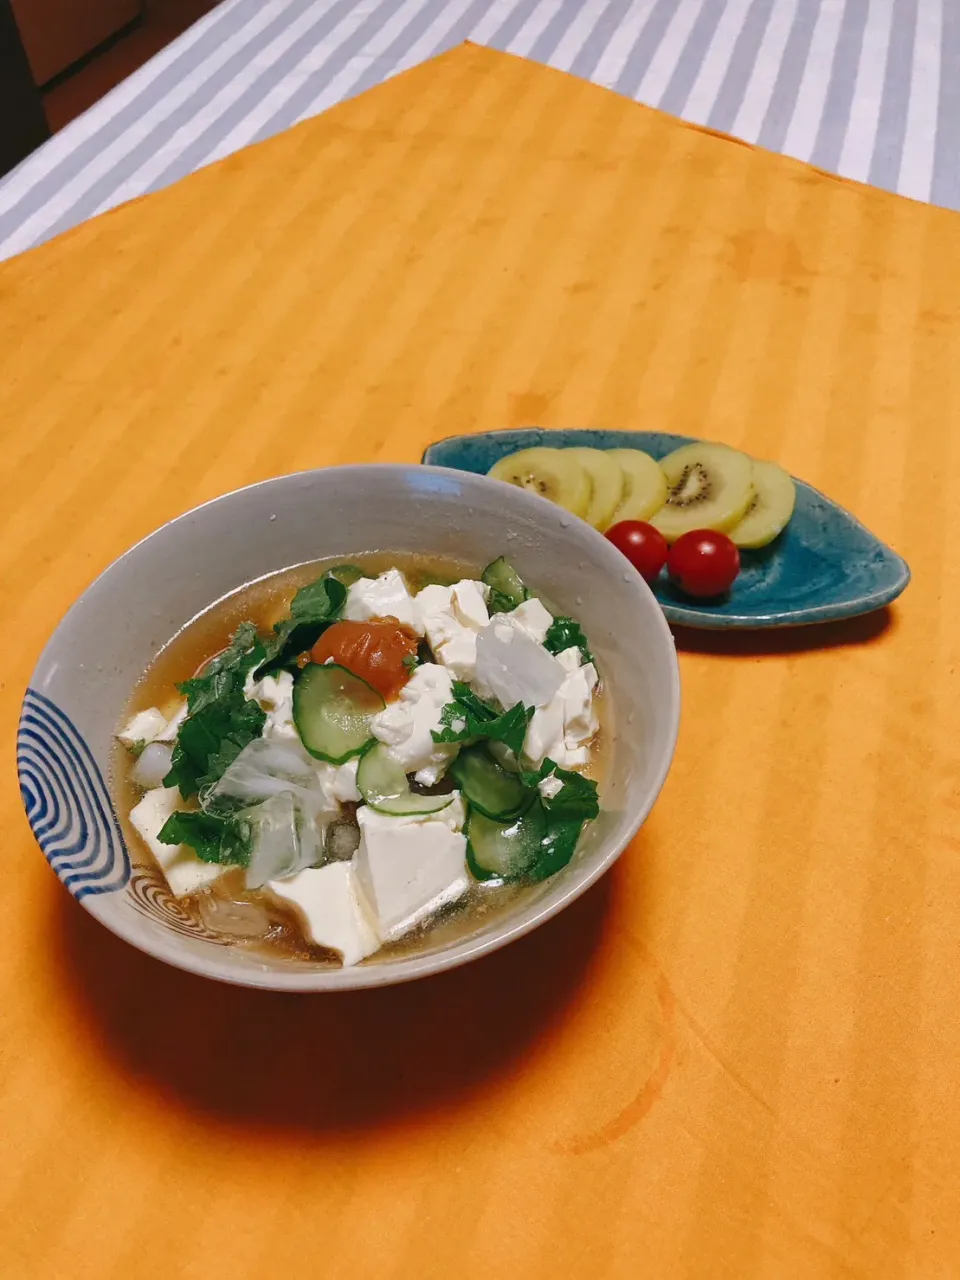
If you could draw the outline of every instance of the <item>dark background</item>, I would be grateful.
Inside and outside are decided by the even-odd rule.
[[[216,5],[219,0],[11,0],[0,0],[0,178],[51,135],[90,107]],[[61,11],[76,18],[74,23],[51,17]]]

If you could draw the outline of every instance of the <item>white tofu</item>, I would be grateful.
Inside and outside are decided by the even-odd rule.
[[[464,625],[455,614],[453,603],[453,587],[431,584],[421,589],[416,598],[416,603],[419,610],[425,635],[436,657],[439,648],[463,629]]]
[[[593,704],[593,695],[598,679],[594,664],[587,664],[567,674],[559,690],[547,705],[536,710],[528,728],[524,743],[523,754],[532,767],[538,767],[546,757],[565,768],[583,767],[589,760],[588,743],[599,727]]]
[[[582,660],[582,656],[578,647],[574,646],[560,652],[559,654],[555,655],[557,660],[567,673],[577,670],[581,666]]]
[[[488,624],[489,616],[486,603],[490,588],[481,582],[467,579],[456,583],[451,589],[452,604],[456,618],[465,627],[478,631]]]
[[[359,763],[359,758],[354,758],[338,766],[326,762],[316,761],[315,768],[325,795],[335,804],[360,802],[361,796],[356,782]]]
[[[511,621],[512,614],[498,615],[478,634],[475,686],[482,697],[495,698],[506,710],[519,703],[537,708],[546,706],[558,691],[565,677],[564,669],[548,651],[531,637],[520,623]]]
[[[268,888],[280,899],[293,907],[310,942],[339,952],[345,967],[354,965],[380,948],[380,939],[350,862],[336,862],[320,868],[308,868],[287,879],[268,881]]]
[[[563,767],[568,767],[563,729],[563,699],[559,694],[545,706],[535,711],[526,732],[523,748],[523,756],[526,763],[534,769],[538,768],[547,757]]]
[[[476,667],[476,644],[478,632],[489,622],[485,600],[489,590],[484,584],[470,580],[464,580],[449,588],[432,584],[421,591],[417,597],[425,633],[437,663],[447,668],[456,679],[469,682],[474,679]]]
[[[446,668],[455,679],[470,683],[476,678],[477,648],[478,633],[461,627],[456,635],[434,651],[437,661]]]
[[[166,744],[175,743],[181,726],[188,714],[188,705],[186,701],[181,701],[169,720],[163,732],[159,734],[155,741]]]
[[[510,612],[507,616],[520,625],[538,644],[543,644],[547,633],[554,620],[552,616],[539,599],[534,597],[522,603]]]
[[[441,908],[459,899],[469,889],[470,879],[465,860],[467,838],[439,821],[410,822],[378,814],[371,820],[373,811],[364,806],[357,813],[361,829],[361,842],[354,859],[357,877],[365,897],[375,914],[379,934],[385,942],[401,937]]]
[[[600,725],[593,706],[593,693],[599,680],[594,664],[586,664],[568,675],[562,687],[565,743],[569,750],[584,746],[596,733]]]
[[[188,846],[163,844],[158,838],[160,831],[169,817],[183,807],[178,788],[156,788],[146,793],[129,814],[131,823],[155,858],[164,874],[172,893],[177,897],[195,892],[220,876],[227,868],[220,864],[203,862]]]
[[[374,579],[362,578],[349,586],[343,612],[344,618],[356,621],[393,617],[419,635],[424,635],[420,609],[414,597],[410,593],[403,575],[397,569],[391,569]]]
[[[116,736],[125,747],[132,747],[140,743],[148,744],[153,742],[163,733],[167,726],[167,718],[158,708],[150,708],[134,715]]]
[[[267,714],[262,736],[274,741],[299,740],[293,717],[293,675],[287,671],[280,671],[275,674],[268,674],[258,681],[253,681],[252,672],[248,674],[244,687],[244,693],[247,698],[257,702]]]
[[[459,750],[457,744],[438,744],[433,741],[432,732],[441,728],[441,710],[452,698],[452,675],[439,664],[422,664],[413,671],[410,679],[401,691],[399,699],[374,716],[371,722],[371,729],[375,737],[390,748],[390,754],[407,773],[429,770],[432,775],[426,785],[439,779]]]

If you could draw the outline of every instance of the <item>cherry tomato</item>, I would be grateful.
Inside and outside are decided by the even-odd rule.
[[[707,530],[688,532],[680,537],[670,550],[667,562],[669,574],[682,591],[693,597],[708,598],[722,594],[730,588],[739,573],[740,557],[737,547],[725,534]]]
[[[396,696],[409,679],[411,663],[405,661],[416,655],[418,642],[415,635],[394,618],[362,622],[342,620],[329,627],[311,650],[312,662],[323,663],[330,658],[370,684],[387,700]]]
[[[668,557],[667,543],[660,531],[650,524],[640,521],[627,520],[619,522],[607,530],[605,535],[626,557],[649,584],[659,576]]]

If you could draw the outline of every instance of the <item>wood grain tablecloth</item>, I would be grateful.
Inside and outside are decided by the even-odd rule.
[[[960,223],[955,215],[900,200],[697,130],[562,74],[468,45],[160,194],[120,209],[0,268],[0,397],[4,728],[9,742],[30,668],[57,619],[90,579],[135,539],[200,501],[259,477],[349,460],[416,460],[427,443],[450,433],[520,424],[654,428],[716,438],[777,459],[852,509],[911,561],[915,582],[891,614],[825,630],[742,639],[681,636],[685,715],[675,767],[652,817],[613,875],[539,934],[463,971],[401,989],[325,998],[280,997],[219,987],[166,968],[114,940],[60,889],[31,840],[5,756],[0,994],[0,1272],[14,1280],[393,1278],[953,1277],[960,1274],[958,1028],[960,507],[949,486],[960,481]]]

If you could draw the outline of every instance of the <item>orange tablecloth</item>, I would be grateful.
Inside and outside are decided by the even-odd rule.
[[[560,920],[490,960],[408,988],[329,998],[285,998],[220,987],[162,967],[114,940],[61,891],[30,839],[6,755],[0,990],[0,1272],[33,1280],[498,1277],[939,1277],[960,1275],[958,1022],[960,506],[948,486],[960,477],[960,223],[957,216],[877,193],[694,129],[556,72],[465,46],[307,124],[0,267],[0,418],[2,465],[3,718],[9,741],[27,675],[49,631],[82,587],[132,541],[197,502],[260,477],[349,459],[415,460],[429,441],[454,432],[528,423],[650,427],[718,438],[777,459],[851,508],[911,561],[916,580],[893,614],[816,632],[738,639],[681,637],[685,714],[676,764],[653,816],[614,874]]]

